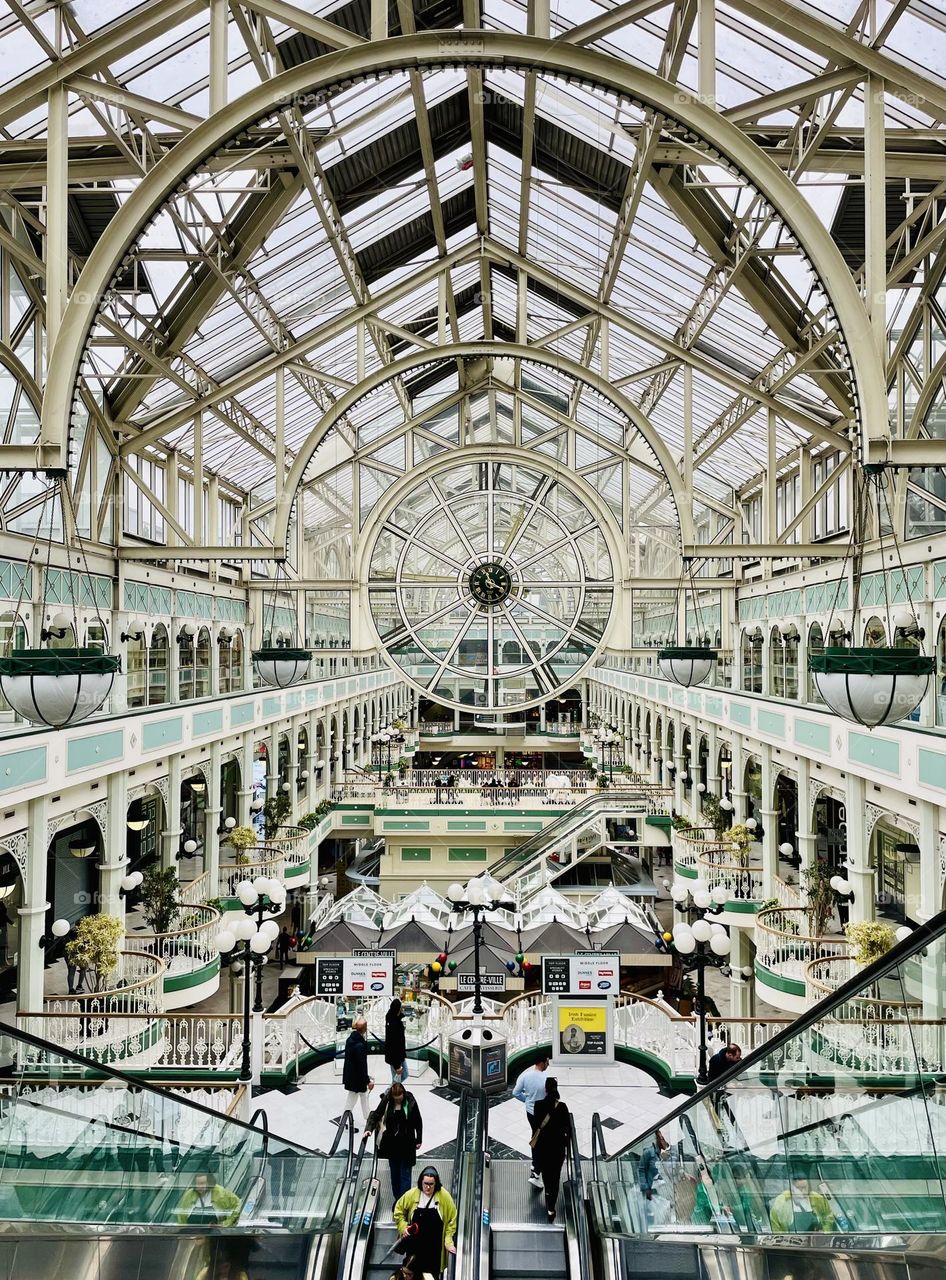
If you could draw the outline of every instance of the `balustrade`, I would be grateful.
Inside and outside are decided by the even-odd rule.
[[[166,965],[165,986],[169,977],[199,970],[218,957],[213,942],[219,927],[220,911],[207,904],[182,904],[178,914],[178,928],[164,933],[146,933],[138,932],[125,936],[125,952],[159,957]]]
[[[268,843],[258,845],[246,850],[242,861],[221,863],[220,867],[219,894],[220,898],[232,898],[236,896],[236,886],[242,881],[255,879],[259,877],[282,879],[286,856],[278,845]]]
[[[806,966],[813,960],[849,954],[849,941],[841,935],[815,936],[809,933],[811,916],[806,907],[773,907],[757,913],[755,936],[757,965],[781,977],[795,980],[803,990],[806,983]]]

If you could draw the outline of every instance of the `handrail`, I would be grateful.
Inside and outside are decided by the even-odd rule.
[[[484,1098],[479,1102],[481,1119],[480,1148],[476,1171],[476,1191],[473,1196],[474,1226],[474,1238],[477,1244],[476,1256],[477,1264],[473,1275],[478,1278],[488,1276],[490,1272],[491,1169],[489,1149],[488,1124],[489,1110]]]
[[[581,1157],[578,1145],[574,1115],[569,1113],[569,1141],[567,1155],[569,1166],[568,1182],[571,1198],[571,1207],[574,1217],[576,1240],[572,1240],[566,1213],[566,1247],[569,1258],[569,1280],[590,1280],[592,1249],[585,1203],[584,1181]],[[596,1112],[594,1117],[600,1127],[600,1118]]]
[[[946,910],[938,913],[890,949],[887,953],[842,984],[835,992],[804,1012],[760,1047],[752,1051],[663,1117],[660,1122],[643,1131],[626,1144],[617,1155],[639,1145],[652,1135],[725,1087],[729,1081],[743,1075],[763,1063],[792,1039],[810,1029],[863,990],[865,980],[876,981],[883,979],[909,959],[946,934]]]
[[[366,1129],[359,1144],[357,1162],[353,1166],[354,1114],[348,1109],[339,1122],[336,1144],[344,1123],[348,1128],[352,1138],[349,1147],[350,1158],[346,1176],[348,1183],[343,1212],[343,1226],[337,1268],[337,1280],[354,1280],[363,1273],[374,1218],[372,1202],[376,1205],[378,1194],[377,1172],[378,1154],[377,1134],[374,1135],[374,1149],[371,1170],[363,1185],[361,1173],[366,1148],[370,1135]],[[364,1193],[356,1212],[355,1203],[358,1191],[364,1185]]]

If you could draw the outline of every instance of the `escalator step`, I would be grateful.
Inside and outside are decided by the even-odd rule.
[[[701,1265],[699,1251],[696,1245],[670,1242],[660,1243],[651,1243],[640,1241],[623,1241],[622,1245],[623,1275],[630,1280],[696,1280],[704,1274]]]

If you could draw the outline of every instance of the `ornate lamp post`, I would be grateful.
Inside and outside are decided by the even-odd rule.
[[[240,881],[236,887],[236,893],[244,909],[245,916],[217,934],[214,945],[226,964],[241,962],[243,966],[243,1032],[240,1081],[246,1083],[252,1081],[250,979],[251,965],[255,968],[255,997],[252,1012],[263,1012],[262,989],[262,971],[269,951],[279,934],[278,916],[285,907],[286,888],[280,881],[259,877],[253,881]]]
[[[472,1013],[483,1014],[481,986],[480,949],[482,934],[482,917],[488,912],[494,910],[516,910],[516,902],[505,899],[506,889],[501,883],[489,876],[478,876],[470,879],[465,886],[458,883],[451,884],[447,890],[447,897],[457,914],[471,914],[473,919],[474,959],[474,1001]]]
[[[702,1085],[708,1082],[705,988],[705,970],[708,965],[721,968],[726,966],[731,947],[731,940],[725,927],[711,918],[720,913],[723,905],[729,898],[728,890],[722,885],[709,892],[704,882],[696,880],[691,888],[679,882],[673,884],[670,891],[671,897],[680,910],[695,914],[697,918],[691,922],[679,922],[673,926],[672,935],[674,948],[684,959],[685,968],[696,968],[698,976],[699,1056],[697,1083]]]
[[[601,747],[604,758],[603,762],[607,765],[609,781],[613,781],[613,761],[614,753],[621,741],[620,736],[612,725],[602,726],[594,730],[593,737],[595,742]]]
[[[379,780],[381,780],[383,763],[388,773],[391,769],[391,746],[397,735],[393,729],[386,725],[381,727],[379,731],[372,735],[371,740],[375,747],[378,766]],[[386,751],[386,760],[383,758]]]

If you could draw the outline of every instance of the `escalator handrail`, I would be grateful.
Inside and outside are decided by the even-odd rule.
[[[946,909],[916,929],[877,960],[862,969],[833,992],[779,1031],[769,1040],[752,1051],[709,1083],[701,1087],[659,1121],[635,1137],[609,1159],[642,1145],[660,1129],[676,1120],[713,1094],[725,1089],[728,1083],[745,1074],[799,1035],[810,1029],[834,1010],[862,991],[867,981],[879,981],[901,966],[907,960],[946,934]]]
[[[480,1176],[476,1176],[471,1183],[465,1176],[470,1151],[476,1153],[475,1168],[482,1172],[482,1152],[484,1148],[485,1103],[483,1099],[465,1089],[461,1094],[455,1162],[451,1186],[451,1191],[457,1210],[457,1232],[455,1240],[456,1254],[449,1269],[450,1280],[475,1280],[477,1273],[473,1263],[478,1254],[482,1225],[479,1207]]]
[[[477,1165],[476,1188],[473,1198],[474,1228],[473,1237],[476,1242],[477,1265],[472,1274],[476,1277],[488,1276],[490,1272],[490,1231],[489,1227],[491,1215],[491,1170],[489,1152],[488,1119],[489,1111],[485,1098],[481,1098],[480,1153]]]
[[[591,1240],[585,1203],[584,1180],[580,1151],[578,1145],[574,1114],[569,1114],[569,1142],[567,1154],[569,1167],[568,1185],[570,1190],[575,1230],[577,1237],[577,1251],[572,1247],[573,1243],[567,1213],[565,1222],[566,1252],[569,1257],[577,1257],[579,1270],[573,1275],[569,1270],[570,1280],[591,1280]]]
[[[377,1178],[378,1152],[377,1134],[372,1134],[366,1130],[362,1136],[356,1157],[349,1168],[343,1212],[343,1226],[340,1244],[337,1280],[353,1280],[363,1269],[363,1260],[367,1253],[373,1221],[367,1210],[373,1184]],[[361,1177],[367,1143],[372,1136],[374,1147],[371,1168],[366,1178]],[[363,1193],[356,1212],[355,1205],[358,1193],[363,1187]],[[351,1112],[345,1112],[352,1122],[353,1133],[353,1117]]]
[[[596,1110],[592,1118],[592,1153],[593,1181],[599,1182],[599,1155],[603,1161],[609,1159],[606,1147],[602,1122],[599,1114]]]

